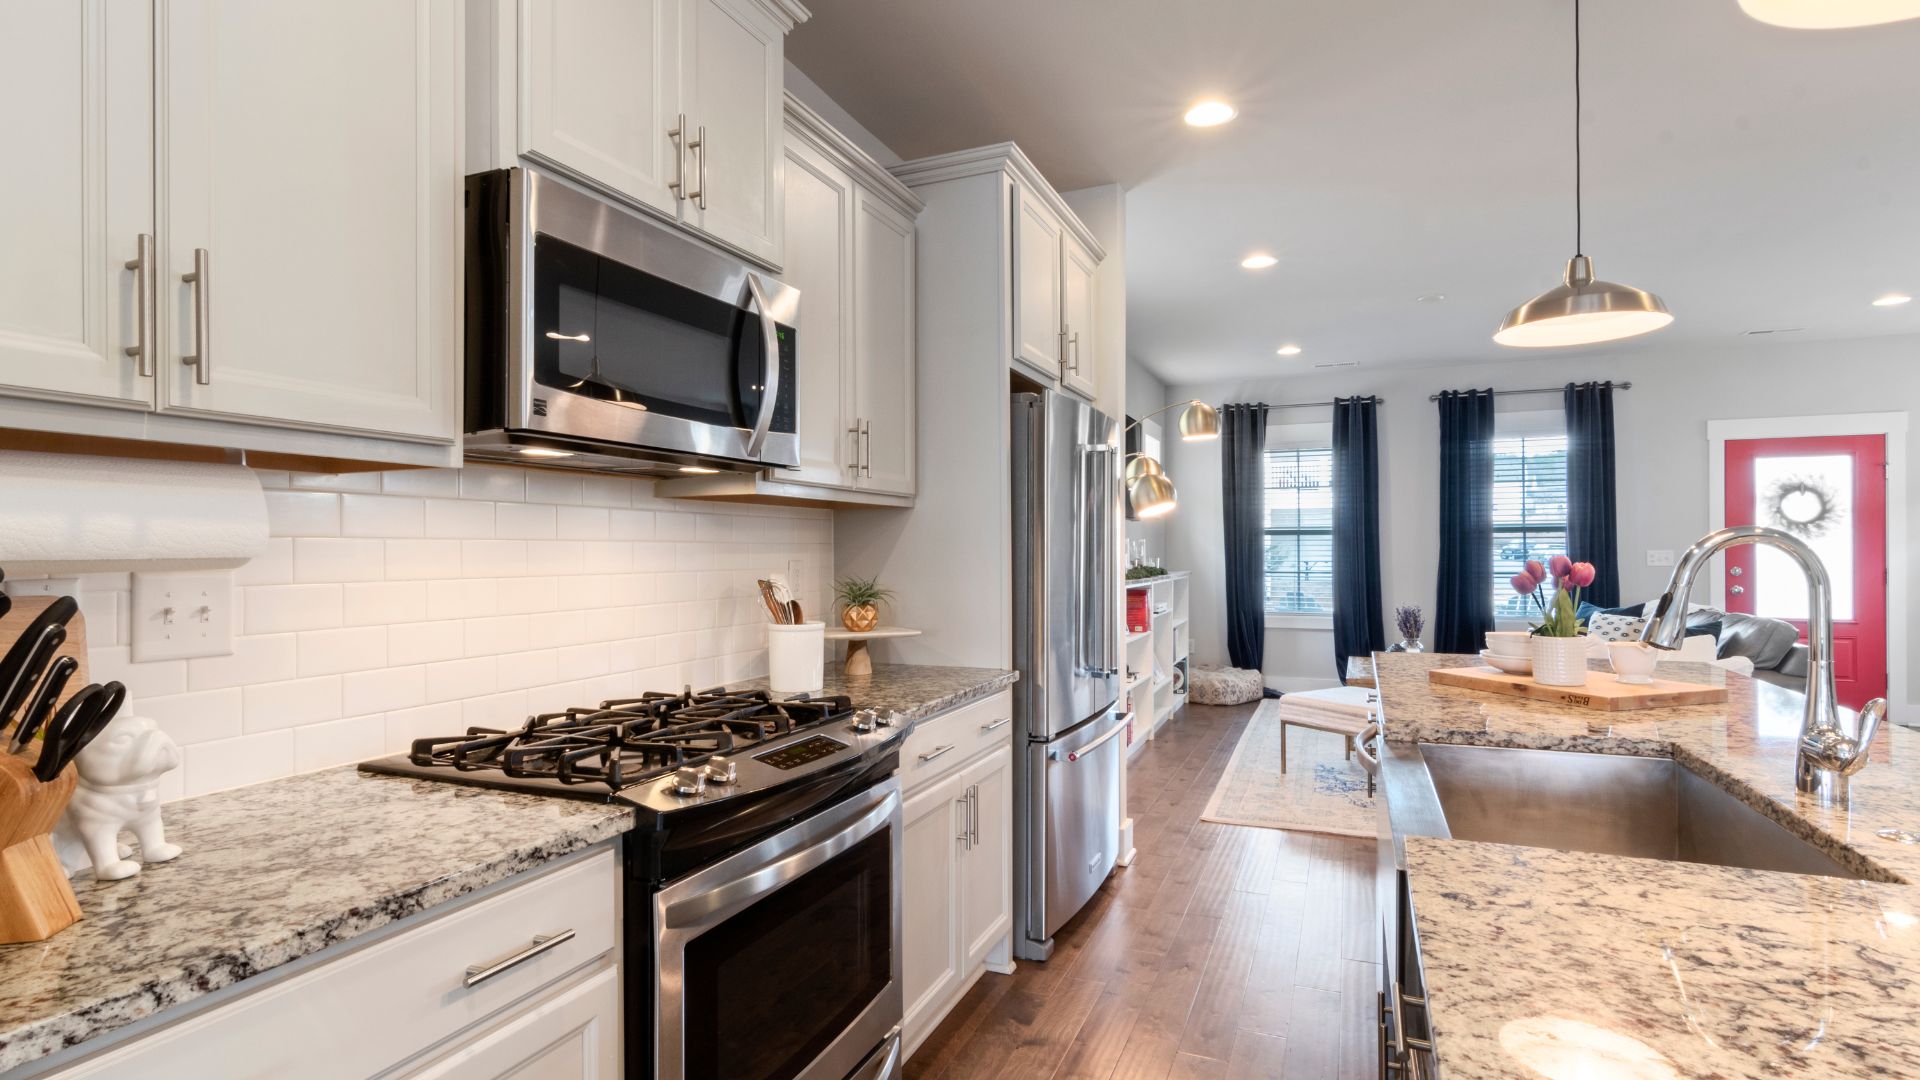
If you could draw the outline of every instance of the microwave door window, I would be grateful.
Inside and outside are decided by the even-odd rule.
[[[740,308],[544,235],[536,238],[536,378],[543,386],[703,424],[740,428],[750,426],[759,406],[761,339],[757,317]]]

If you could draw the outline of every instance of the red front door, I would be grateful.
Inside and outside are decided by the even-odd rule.
[[[1788,531],[1810,544],[1825,565],[1834,588],[1834,675],[1839,702],[1852,709],[1887,691],[1886,453],[1884,435],[1728,440],[1725,464],[1726,522],[1729,526],[1758,524]],[[1793,621],[1805,641],[1808,596],[1805,577],[1787,555],[1775,549],[1744,545],[1727,551],[1725,590],[1728,610]]]

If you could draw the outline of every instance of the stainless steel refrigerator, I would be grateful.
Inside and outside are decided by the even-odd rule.
[[[1111,871],[1118,855],[1125,720],[1119,700],[1122,664],[1117,641],[1121,456],[1118,425],[1112,418],[1063,393],[1017,394],[1012,397],[1014,662],[1022,677],[1014,684],[1015,750],[1014,952],[1022,959],[1044,960],[1051,954],[1055,932],[1086,904]]]

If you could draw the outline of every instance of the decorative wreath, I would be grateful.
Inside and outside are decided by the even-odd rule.
[[[1775,527],[1808,539],[1824,535],[1844,518],[1839,494],[1827,481],[1819,477],[1791,476],[1776,481],[1768,491],[1764,503],[1770,523]]]

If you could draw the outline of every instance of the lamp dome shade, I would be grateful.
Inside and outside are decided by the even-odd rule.
[[[1133,481],[1129,487],[1129,501],[1137,519],[1149,519],[1164,516],[1172,512],[1177,506],[1177,496],[1173,484],[1162,474],[1146,474]]]
[[[1180,436],[1183,441],[1203,441],[1215,439],[1219,434],[1219,420],[1217,410],[1212,406],[1196,401],[1181,413],[1178,425]]]
[[[1792,29],[1834,29],[1875,25],[1920,18],[1920,0],[1739,0],[1741,9],[1757,21]]]
[[[1125,480],[1129,486],[1140,477],[1150,475],[1165,476],[1165,469],[1158,460],[1145,454],[1137,454],[1128,459],[1125,468]]]
[[[1627,285],[1594,279],[1590,260],[1582,254],[1569,259],[1563,284],[1532,298],[1509,312],[1493,339],[1501,345],[1525,348],[1582,345],[1621,339],[1651,332],[1669,325],[1674,319],[1659,296]]]

